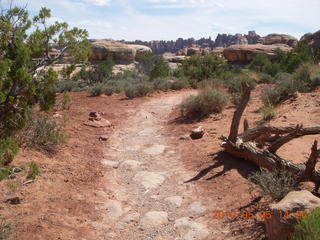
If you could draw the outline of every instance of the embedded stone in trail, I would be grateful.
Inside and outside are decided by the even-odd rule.
[[[147,128],[143,130],[138,133],[138,135],[143,136],[150,135],[155,132],[156,132],[157,129],[155,128]]]
[[[106,208],[108,217],[112,219],[115,219],[119,217],[123,214],[123,211],[122,206],[120,202],[115,200],[108,200],[110,201],[106,202],[105,207]]]
[[[189,229],[182,239],[185,240],[199,240],[204,239],[209,236],[210,233],[209,232],[207,228],[204,224],[192,221],[190,218],[186,217],[182,217],[182,218],[176,220],[175,223],[174,227],[182,230],[186,228]]]
[[[180,207],[182,203],[183,199],[181,196],[171,196],[173,197],[168,197],[164,200],[166,201],[177,207]]]
[[[141,171],[136,174],[134,178],[134,181],[139,182],[143,185],[143,187],[147,189],[154,188],[158,187],[159,186],[164,182],[165,178],[164,176],[158,173],[151,172],[145,171]]]
[[[118,168],[119,163],[115,161],[105,160],[103,160],[102,163],[104,165],[107,167],[116,168]]]
[[[151,211],[146,213],[141,221],[141,223],[142,227],[148,228],[157,227],[166,224],[168,221],[168,215],[166,212],[160,211]]]
[[[123,162],[122,161],[121,165],[124,166],[132,168],[136,168],[140,166],[142,163],[138,161],[132,160],[127,160]]]
[[[130,214],[129,214],[122,219],[123,222],[128,223],[137,221],[139,219],[140,215],[139,213],[132,213]]]
[[[199,202],[195,202],[191,204],[190,205],[188,209],[189,211],[200,214],[200,213],[204,213],[206,211],[206,207],[204,206]]]
[[[144,152],[144,153],[152,155],[158,155],[163,153],[166,147],[167,146],[161,145],[154,145],[142,151]]]

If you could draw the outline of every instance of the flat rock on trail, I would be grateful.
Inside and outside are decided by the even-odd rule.
[[[196,189],[196,185],[184,182],[196,174],[196,172],[187,171],[184,167],[179,154],[174,145],[173,140],[178,141],[177,136],[168,134],[165,130],[169,120],[169,116],[173,108],[179,104],[185,96],[190,95],[190,93],[183,92],[170,94],[153,99],[137,107],[137,111],[132,111],[131,116],[113,132],[109,139],[109,145],[105,150],[103,162],[107,168],[105,176],[109,199],[98,206],[104,218],[97,228],[99,239],[134,240],[200,240],[227,239],[226,236],[229,231],[219,222],[212,220],[212,215],[210,211],[214,206],[206,206],[204,196]]]

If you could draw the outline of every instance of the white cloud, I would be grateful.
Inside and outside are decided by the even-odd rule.
[[[36,11],[43,5],[52,9],[53,16],[64,20],[74,26],[79,26],[88,30],[91,38],[108,38],[133,40],[137,39],[146,40],[175,39],[179,37],[192,37],[197,38],[210,36],[214,38],[219,33],[246,33],[250,30],[256,30],[257,34],[264,35],[274,32],[291,34],[299,38],[305,33],[319,30],[319,24],[320,0],[240,0],[197,0],[77,0],[29,0],[29,7]],[[103,5],[108,7],[98,7]],[[23,2],[28,0],[19,0]]]
[[[110,3],[110,1],[108,0],[86,0],[86,2],[97,6],[108,6]]]

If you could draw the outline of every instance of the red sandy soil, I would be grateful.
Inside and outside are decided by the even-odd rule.
[[[70,110],[61,110],[57,113],[70,117],[62,129],[69,135],[68,143],[61,147],[56,155],[51,157],[33,150],[22,149],[12,165],[27,168],[31,160],[36,161],[41,165],[42,173],[33,183],[26,185],[20,185],[27,173],[26,169],[15,179],[0,181],[0,215],[14,226],[14,231],[9,239],[29,240],[44,239],[48,240],[59,239],[63,240],[84,239],[108,239],[97,237],[97,228],[101,228],[102,215],[96,205],[105,201],[105,196],[100,192],[108,192],[108,184],[105,180],[109,173],[101,163],[101,159],[104,158],[104,149],[108,146],[108,142],[99,141],[100,135],[109,135],[123,124],[139,107],[155,98],[166,98],[167,95],[180,93],[158,93],[148,97],[131,100],[126,100],[122,94],[110,96],[88,97],[86,93],[72,93],[73,103]],[[240,208],[250,204],[257,195],[253,195],[248,192],[249,185],[247,179],[250,172],[258,170],[255,166],[242,160],[231,157],[221,151],[219,136],[228,134],[232,117],[235,107],[229,103],[221,114],[213,115],[199,122],[182,122],[178,121],[180,113],[176,103],[166,122],[164,133],[169,136],[169,143],[180,156],[180,160],[186,170],[194,173],[189,182],[208,207],[208,211],[221,210],[227,211]],[[287,101],[278,108],[276,117],[270,123],[277,126],[285,126],[299,124],[306,126],[320,125],[320,88],[312,93],[300,94],[297,99]],[[238,221],[233,223],[223,220],[213,220],[219,221],[227,226],[230,230],[225,239],[264,239],[264,232],[261,222],[252,222]],[[316,139],[320,140],[318,134],[297,139],[289,143],[280,150],[280,155],[295,162],[304,162],[309,155],[312,142]],[[251,127],[256,126],[262,115],[257,111],[261,105],[260,95],[263,89],[269,85],[260,85],[252,92],[252,97],[243,116],[248,119]],[[94,128],[83,125],[91,111],[99,112],[113,124],[113,128]],[[207,132],[201,140],[180,140],[179,137],[189,133],[192,128],[201,125]],[[17,205],[11,205],[3,202],[12,197],[22,197],[22,202]],[[13,190],[8,187],[9,182],[16,182],[17,188]]]

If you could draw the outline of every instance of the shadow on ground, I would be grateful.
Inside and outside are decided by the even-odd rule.
[[[225,174],[227,172],[233,169],[237,170],[240,175],[245,178],[248,178],[248,175],[251,173],[259,170],[259,168],[250,163],[238,158],[235,158],[228,154],[223,151],[221,151],[216,154],[213,154],[214,158],[213,159],[213,164],[201,170],[200,170],[198,174],[192,178],[186,181],[185,183],[189,183],[195,181],[197,181],[205,177],[207,181],[213,180],[214,179]],[[223,166],[223,170],[211,176],[207,175],[213,170],[220,167]]]

